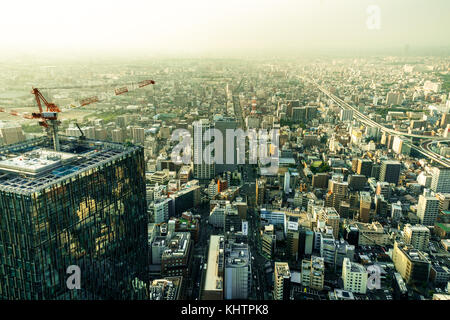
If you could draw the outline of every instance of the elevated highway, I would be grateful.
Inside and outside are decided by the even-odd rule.
[[[324,94],[328,97],[341,108],[347,110],[352,110],[354,118],[371,127],[377,127],[383,132],[387,133],[391,135],[402,137],[409,139],[414,138],[431,141],[443,141],[448,140],[448,138],[437,136],[432,136],[412,134],[404,132],[394,130],[386,127],[378,123],[370,118],[366,115],[362,113],[354,107],[328,91],[324,87],[309,79],[299,76],[299,80],[300,79],[311,84],[315,86]],[[450,159],[444,157],[431,151],[429,148],[424,148],[422,144],[422,146],[417,146],[413,144],[410,140],[404,140],[404,144],[405,143],[415,150],[431,160],[442,165],[446,167],[450,167]]]

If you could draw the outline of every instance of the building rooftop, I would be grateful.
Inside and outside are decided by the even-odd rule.
[[[188,253],[191,234],[188,232],[176,232],[170,239],[167,244],[167,249],[163,252],[162,259],[166,259],[174,257],[183,257]]]
[[[290,278],[291,276],[289,267],[288,263],[282,262],[275,262],[275,266],[276,272],[278,276],[282,276],[284,278]]]
[[[149,290],[149,300],[178,300],[182,278],[183,277],[169,277],[167,278],[154,280],[150,283]]]
[[[36,192],[70,177],[112,161],[132,152],[140,147],[130,146],[126,146],[121,144],[101,141],[89,140],[80,140],[76,138],[60,136],[60,140],[61,152],[53,151],[53,145],[52,140],[46,137],[42,137],[11,145],[0,148],[0,190],[8,192],[12,192],[20,194],[30,194]]]
[[[204,291],[222,291],[223,287],[223,277],[219,273],[221,260],[224,254],[223,249],[224,242],[224,237],[219,235],[211,235],[210,239],[208,256],[206,273]]]
[[[244,244],[236,243],[232,243],[227,245],[225,253],[225,264],[226,268],[230,268],[243,267],[249,265],[249,261],[250,259],[249,254],[249,250],[248,245]]]

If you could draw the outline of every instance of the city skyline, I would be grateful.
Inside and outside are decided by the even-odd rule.
[[[450,300],[450,55],[448,1],[329,0],[167,1],[80,1],[72,3],[50,0],[34,2],[7,2],[0,13],[0,300],[141,300],[150,312],[161,308],[165,315],[224,317],[236,315],[279,316],[280,310],[305,309],[311,300],[336,313],[339,306],[332,301],[353,301],[353,305],[340,304],[348,314],[358,304],[373,301],[401,301]]]

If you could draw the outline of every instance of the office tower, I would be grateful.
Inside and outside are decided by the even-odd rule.
[[[290,281],[291,275],[288,263],[284,262],[275,262],[274,271],[274,279],[273,300],[290,300]]]
[[[372,166],[373,164],[371,160],[367,159],[358,159],[357,164],[357,168],[356,172],[360,175],[363,175],[367,177],[371,177],[372,171]]]
[[[273,256],[275,251],[276,237],[275,233],[274,232],[274,226],[272,225],[266,225],[262,231],[261,229],[261,251],[264,256],[268,259],[271,259]]]
[[[236,243],[234,241],[226,244],[225,255],[224,293],[224,299],[228,300],[241,299],[248,299],[251,288],[251,279],[252,272],[251,268],[250,255],[248,244]]]
[[[5,123],[0,123],[0,132],[1,140],[2,144],[6,145],[18,143],[24,141],[25,141],[25,137],[23,133],[22,128],[19,124]]]
[[[380,174],[379,179],[380,181],[385,182],[393,183],[396,185],[398,184],[400,175],[401,165],[398,161],[387,160],[382,162],[380,170]]]
[[[414,225],[406,224],[403,229],[405,242],[407,245],[411,245],[416,249],[422,251],[428,251],[428,247],[430,238],[430,230],[426,227],[422,225]]]
[[[342,278],[344,285],[344,289],[353,293],[364,294],[366,293],[367,286],[367,282],[368,274],[365,268],[361,265],[357,263],[351,262],[349,258],[344,258],[342,268]]]
[[[405,243],[396,241],[394,243],[394,249],[392,254],[392,258],[395,267],[397,271],[408,285],[414,284],[427,283],[429,279],[429,276],[431,264],[427,257],[420,251],[410,246],[405,245]]]
[[[193,141],[193,149],[194,161],[193,168],[194,178],[201,180],[208,180],[215,177],[215,164],[213,159],[214,155],[210,154],[204,155],[204,151],[207,146],[211,143],[216,143],[211,141],[213,137],[210,130],[214,129],[214,125],[209,122],[208,119],[202,119],[193,123],[194,136]]]
[[[239,149],[239,142],[234,136],[233,145],[227,138],[227,130],[234,132],[238,127],[238,122],[235,118],[225,117],[220,117],[215,119],[214,127],[221,132],[223,139],[222,151],[223,159],[223,164],[215,163],[215,174],[221,174],[228,171],[232,172],[237,169],[238,160],[238,156],[239,152],[245,152],[240,150]],[[232,152],[228,155],[227,151]]]
[[[360,204],[359,219],[360,221],[365,223],[369,222],[370,219],[371,207],[372,200],[369,192],[360,192]]]
[[[224,253],[225,245],[224,241],[224,237],[220,235],[211,235],[210,237],[208,255],[207,266],[203,283],[203,286],[201,294],[201,300],[223,300],[224,265],[225,263],[224,258],[225,254]]]
[[[142,148],[88,140],[75,142],[60,136],[61,152],[52,151],[52,139],[42,137],[23,144],[2,148],[0,153],[13,155],[8,159],[0,161],[0,169],[5,173],[0,182],[0,235],[1,266],[0,271],[0,298],[5,299],[127,299],[132,279],[147,280],[147,261],[148,241],[144,155]],[[68,277],[67,268],[72,265],[79,266],[81,273],[81,290],[69,290],[66,283]]]
[[[421,223],[426,226],[433,226],[439,213],[439,200],[434,196],[423,194],[419,196],[417,208],[417,215]]]
[[[432,175],[431,190],[435,192],[436,193],[450,193],[450,168],[442,168],[434,167],[432,170]]]
[[[324,284],[325,272],[325,268],[324,259],[321,257],[311,256],[311,259],[303,259],[301,265],[301,283],[303,287],[308,287],[319,291],[323,290]]]

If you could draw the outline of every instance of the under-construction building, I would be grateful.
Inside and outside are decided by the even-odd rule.
[[[77,138],[60,137],[60,151],[54,151],[52,139],[43,137],[0,148],[0,299],[128,299],[131,285],[136,276],[146,282],[147,260],[147,222],[144,153],[143,148],[139,147]],[[66,270],[71,264],[80,267],[81,289],[69,289],[66,282],[71,274]]]

